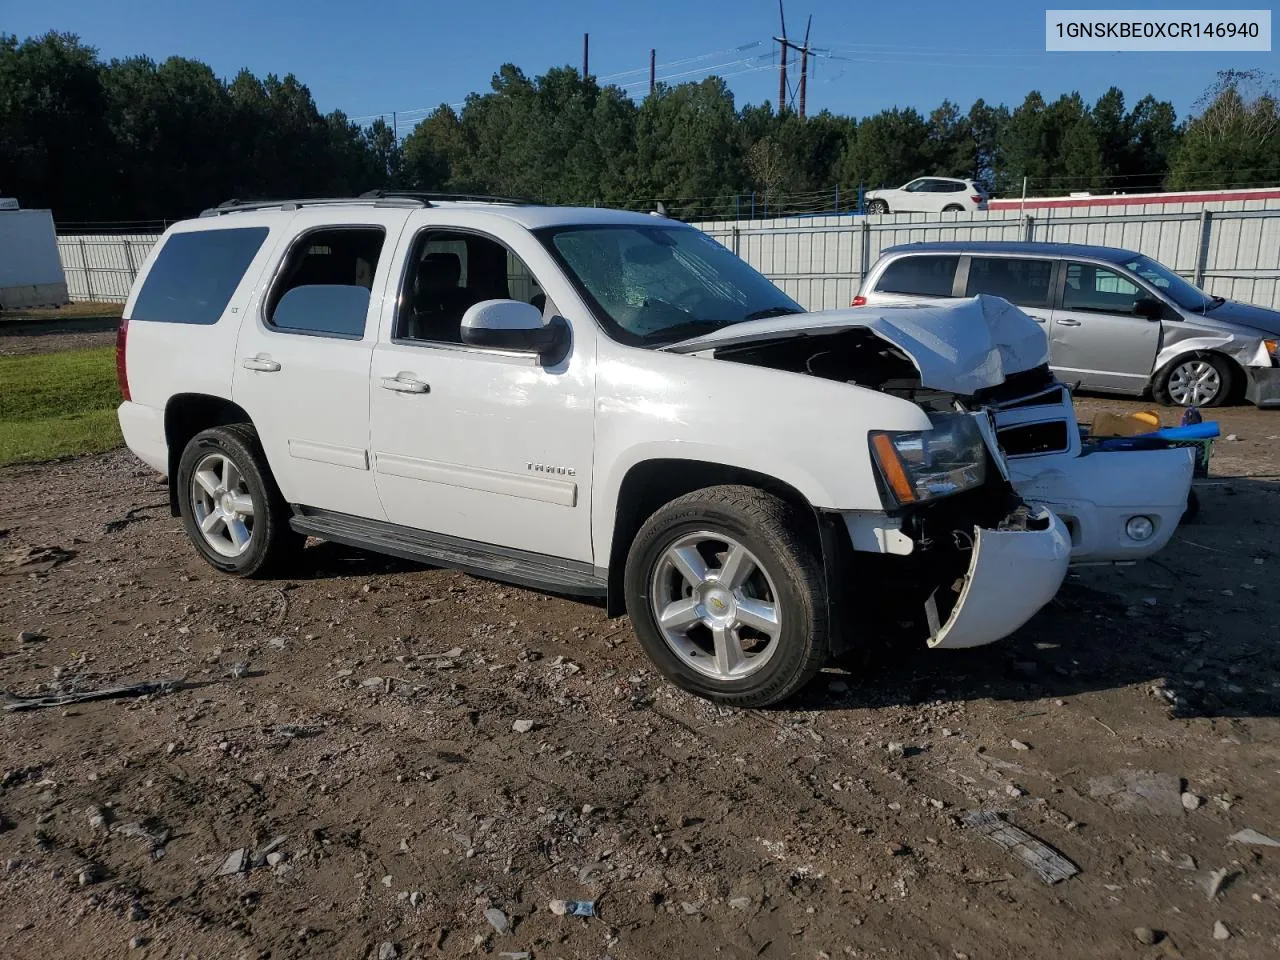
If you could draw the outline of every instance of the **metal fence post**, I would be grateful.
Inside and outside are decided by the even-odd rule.
[[[1212,213],[1206,209],[1201,211],[1200,217],[1197,256],[1194,271],[1193,284],[1198,287],[1202,287],[1207,264],[1211,234]]]
[[[740,230],[736,222],[732,229],[732,250],[735,255],[740,255]]]
[[[94,297],[89,264],[84,237],[79,237],[79,246],[84,273],[87,296],[89,301],[94,301]]]
[[[1023,217],[1024,223],[1024,241],[1029,242],[1034,241],[1034,217],[1031,215],[1026,215]]]
[[[870,224],[864,215],[861,232],[862,240],[861,246],[859,282],[865,279],[869,270],[870,264]]]
[[[124,237],[122,240],[126,257],[126,261],[130,272],[130,286],[136,280],[137,274],[137,269],[133,253],[132,255],[131,241]]]

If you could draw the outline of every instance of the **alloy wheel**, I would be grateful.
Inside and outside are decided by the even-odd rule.
[[[241,556],[250,546],[254,530],[255,504],[241,471],[229,457],[221,453],[210,453],[200,460],[191,475],[191,504],[196,523],[206,543],[221,556],[232,558]]]
[[[740,543],[722,533],[701,531],[680,537],[665,549],[654,569],[650,587],[650,601],[654,619],[666,644],[687,666],[710,678],[722,681],[739,680],[761,670],[777,651],[783,623],[777,590],[762,563]]]

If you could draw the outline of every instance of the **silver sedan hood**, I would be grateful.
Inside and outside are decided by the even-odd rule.
[[[923,301],[797,314],[733,324],[702,336],[665,346],[664,351],[689,354],[712,353],[719,348],[835,334],[861,327],[902,350],[917,368],[924,386],[967,396],[1000,384],[1010,375],[1047,364],[1050,346],[1041,325],[1002,298],[980,295],[972,298]]]

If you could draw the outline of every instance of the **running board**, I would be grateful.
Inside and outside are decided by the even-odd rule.
[[[330,511],[294,505],[290,526],[299,533],[337,543],[443,567],[538,590],[582,597],[603,597],[607,595],[607,578],[590,564],[492,545]]]

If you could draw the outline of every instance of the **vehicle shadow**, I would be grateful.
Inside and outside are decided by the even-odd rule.
[[[1280,592],[1275,589],[1280,561],[1280,481],[1215,477],[1215,484],[1200,488],[1201,510],[1195,521],[1180,527],[1172,542],[1154,558],[1126,567],[1102,566],[1073,568],[1057,597],[1016,634],[1001,643],[973,650],[941,651],[874,643],[839,662],[784,707],[789,709],[838,710],[953,700],[1031,701],[1066,697],[1136,685],[1178,717],[1280,717]],[[305,561],[290,578],[297,581],[385,575],[432,569],[429,565],[319,541],[306,548]],[[597,601],[582,601],[584,618],[603,605]]]
[[[1276,590],[1280,553],[1280,483],[1238,478],[1200,489],[1201,513],[1195,522],[1180,527],[1173,541],[1156,557],[1129,567],[1075,567],[1057,597],[1011,638],[986,648],[964,651],[883,649],[845,661],[825,679],[843,681],[849,688],[836,695],[821,680],[789,707],[830,710],[954,700],[990,699],[1012,701],[1061,698],[1127,686],[1141,686],[1144,693],[1179,717],[1270,717],[1280,715],[1280,591]]]

